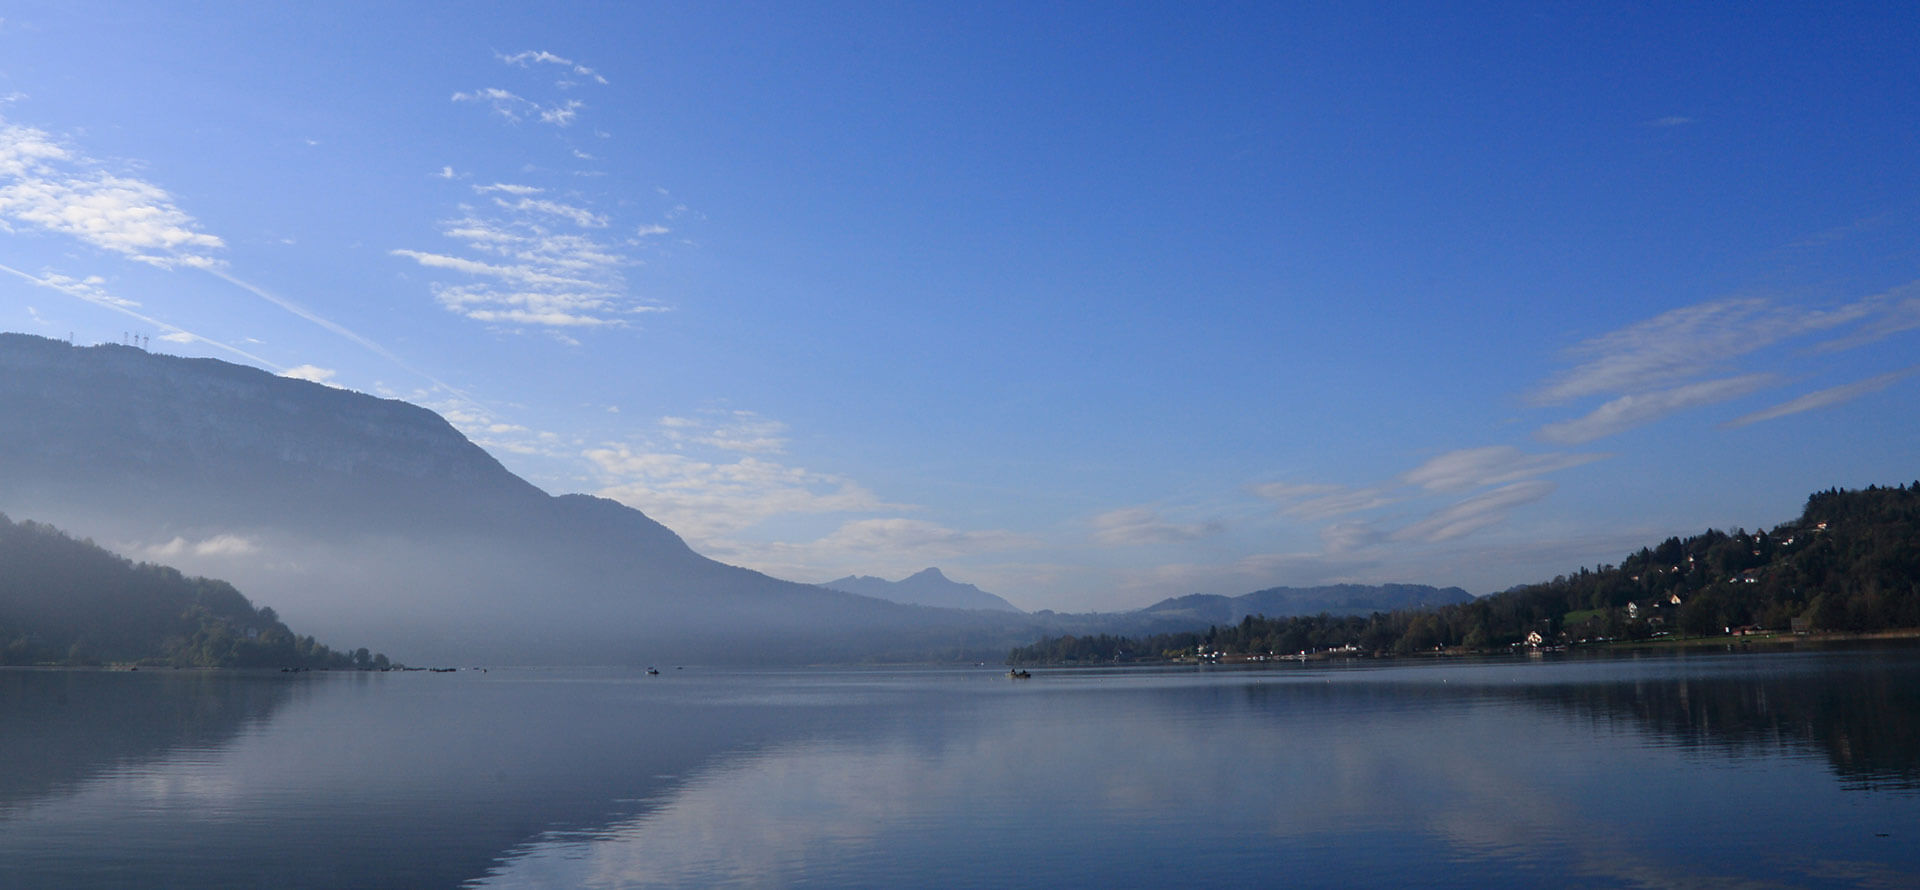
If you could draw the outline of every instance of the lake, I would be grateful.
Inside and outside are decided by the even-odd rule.
[[[1031,680],[1009,680],[1003,668],[854,670],[570,669],[308,674],[178,671],[0,670],[0,887],[1164,887],[1168,886],[1683,887],[1920,887],[1920,646],[1834,650],[1298,665],[1035,671]]]

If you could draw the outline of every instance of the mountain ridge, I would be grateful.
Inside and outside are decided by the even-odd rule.
[[[1389,583],[1378,585],[1341,584],[1302,588],[1290,587],[1272,587],[1236,596],[1196,594],[1166,599],[1144,608],[1142,612],[1166,615],[1188,614],[1207,624],[1234,624],[1249,616],[1282,617],[1324,614],[1354,615],[1424,608],[1469,602],[1475,598],[1462,588],[1417,584]]]
[[[1024,612],[1003,598],[982,590],[973,584],[954,581],[948,578],[936,567],[929,567],[897,582],[871,576],[854,575],[819,583],[822,587],[901,603],[960,609]]]
[[[520,478],[431,409],[211,359],[172,357],[122,345],[82,347],[25,334],[0,333],[0,513],[33,517],[138,559],[161,554],[186,573],[223,579],[269,601],[292,622],[328,639],[353,639],[411,662],[580,663],[982,660],[1049,633],[1157,632],[1210,623],[1197,610],[1153,609],[1101,614],[1023,613],[997,597],[928,569],[915,583],[969,596],[967,608],[912,604],[769,576],[700,555],[672,530],[624,504],[586,494],[551,495]]]

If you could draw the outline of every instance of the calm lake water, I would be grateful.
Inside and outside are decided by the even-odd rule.
[[[1014,682],[999,669],[761,671],[507,670],[433,675],[0,670],[0,887],[1102,887],[1231,886],[1920,887],[1920,647],[1894,646],[1842,651],[1505,660],[1428,664],[1048,671]]]

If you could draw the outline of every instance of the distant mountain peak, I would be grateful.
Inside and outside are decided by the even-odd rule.
[[[1355,615],[1463,603],[1474,599],[1468,592],[1456,587],[1439,588],[1428,585],[1391,583],[1378,585],[1338,584],[1307,588],[1275,587],[1237,596],[1195,594],[1164,600],[1139,611],[1167,615],[1185,615],[1210,624],[1234,624],[1251,614],[1269,618],[1326,613],[1338,615]]]
[[[1022,611],[1002,598],[981,590],[974,585],[950,580],[938,567],[929,567],[897,582],[869,576],[855,575],[821,583],[822,587],[899,603],[971,610]]]

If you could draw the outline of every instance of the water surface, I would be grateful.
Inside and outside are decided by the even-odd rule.
[[[1016,682],[997,669],[757,671],[505,670],[448,674],[0,671],[0,887],[189,887],[1164,886],[1176,884],[1669,887],[1920,887],[1920,648],[1841,651],[1227,669],[1046,670]]]

